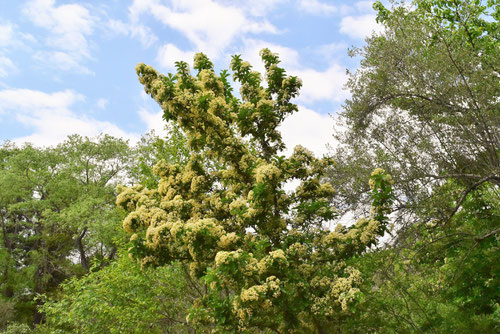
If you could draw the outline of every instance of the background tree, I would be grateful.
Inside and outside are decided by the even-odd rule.
[[[413,1],[411,5],[393,2],[390,10],[376,2],[378,21],[386,27],[384,33],[368,38],[365,48],[352,50],[352,55],[362,56],[360,69],[351,75],[347,85],[353,93],[339,118],[344,130],[337,132],[338,146],[334,152],[337,164],[331,171],[331,181],[339,191],[335,201],[344,212],[354,210],[365,211],[369,205],[359,205],[366,188],[361,182],[375,165],[389,171],[395,177],[396,239],[384,250],[361,259],[360,265],[367,279],[362,289],[365,299],[351,321],[350,331],[446,333],[453,332],[497,332],[500,320],[498,285],[498,256],[500,164],[499,59],[499,1]]]
[[[46,299],[41,310],[46,315],[47,321],[43,327],[46,331],[60,333],[138,333],[194,333],[193,329],[186,323],[186,317],[192,301],[195,297],[195,291],[184,278],[182,266],[175,264],[158,268],[150,268],[142,270],[138,263],[130,261],[126,253],[126,248],[122,248],[123,251],[118,260],[103,268],[80,278],[75,277],[61,285],[61,291],[50,299]]]
[[[128,244],[122,242],[117,244],[118,259],[110,262],[108,266],[93,266],[89,274],[81,277],[74,277],[62,284],[58,290],[53,293],[42,296],[43,305],[40,310],[46,316],[46,323],[36,328],[35,333],[190,333],[194,330],[186,322],[188,310],[201,287],[198,282],[192,280],[183,272],[186,268],[178,263],[158,268],[149,268],[142,270],[138,263],[130,261],[127,254]],[[127,183],[143,182],[150,189],[158,186],[158,177],[153,174],[153,165],[160,160],[185,165],[187,159],[184,134],[177,128],[170,128],[166,138],[160,138],[152,132],[145,135],[131,151],[134,161],[140,163],[128,167],[129,177]]]
[[[116,182],[125,180],[123,174],[132,154],[126,141],[103,135],[94,141],[88,138],[73,136],[56,148],[37,148],[30,145],[18,147],[8,143],[2,145],[0,169],[0,220],[2,230],[0,250],[1,269],[0,286],[2,293],[2,305],[13,305],[12,313],[19,322],[39,323],[43,315],[35,310],[35,295],[52,291],[67,278],[88,271],[91,259],[101,261],[113,259],[116,253],[117,228],[123,216],[114,205]]]
[[[153,169],[155,164],[162,159],[171,163],[186,165],[189,154],[186,145],[186,138],[180,128],[174,124],[168,124],[164,126],[167,131],[167,135],[163,138],[157,135],[153,130],[143,136],[134,148],[134,159],[137,163],[131,166],[131,179],[149,188],[154,188],[158,186],[159,177],[153,173]]]
[[[334,153],[338,165],[332,172],[332,182],[339,187],[338,208],[352,209],[344,204],[356,204],[366,190],[363,182],[374,166],[386,168],[399,182],[396,189],[398,208],[402,212],[400,223],[414,220],[413,213],[418,212],[421,220],[439,219],[446,222],[456,211],[456,206],[450,206],[450,197],[458,205],[463,195],[485,182],[500,185],[500,165],[499,158],[500,134],[499,91],[498,79],[500,64],[498,54],[500,34],[498,20],[500,15],[498,1],[413,1],[411,8],[394,1],[392,12],[376,2],[378,21],[385,26],[385,33],[368,38],[365,48],[351,50],[351,56],[361,56],[361,67],[351,75],[347,85],[352,94],[339,118],[347,130],[338,129],[337,136],[340,144]],[[451,178],[464,190],[446,193],[435,191]]]

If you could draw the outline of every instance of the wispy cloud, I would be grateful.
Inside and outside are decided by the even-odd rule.
[[[247,34],[268,33],[278,33],[277,28],[264,19],[255,19],[248,16],[243,9],[227,4],[223,4],[210,0],[197,0],[187,1],[175,0],[167,5],[155,0],[135,0],[129,10],[131,14],[132,22],[139,22],[142,14],[149,14],[165,25],[182,33],[193,45],[196,50],[204,52],[213,58],[222,56],[227,47],[235,40],[243,37]]]
[[[374,33],[380,33],[384,28],[376,22],[376,16],[373,7],[374,0],[363,0],[361,1],[353,2],[348,5],[343,5],[339,7],[339,12],[342,17],[341,19],[339,32],[348,36],[354,39],[364,39]]]
[[[45,60],[43,64],[52,66],[66,71],[75,70],[82,73],[88,73],[92,72],[88,70],[82,70],[84,61],[91,59],[90,46],[88,38],[93,32],[98,21],[97,17],[92,15],[87,8],[79,4],[64,4],[57,6],[55,0],[31,0],[23,7],[23,14],[36,26],[44,29],[48,32],[44,40],[46,47],[50,50],[44,50],[42,54],[39,53],[35,54],[35,59],[40,60],[42,55]]]
[[[133,21],[126,22],[119,20],[114,19],[110,19],[106,24],[107,28],[114,33],[117,34],[128,36],[135,38],[144,46],[142,47],[148,48],[155,44],[158,40],[158,38],[151,29],[147,26],[141,23],[136,20],[132,22]]]
[[[5,22],[7,23],[0,24],[0,77],[6,77],[10,74],[18,71],[18,69],[14,62],[11,54],[12,54],[14,50],[25,46],[25,42],[34,42],[34,38],[29,34],[24,34],[17,31],[17,26],[9,22]]]
[[[0,53],[0,78],[5,77],[10,73],[18,69],[16,67],[14,64],[11,59],[5,56],[2,56]]]
[[[290,155],[292,153],[295,146],[301,145],[311,150],[318,156],[322,156],[328,152],[327,144],[332,141],[332,137],[334,122],[333,118],[329,115],[321,114],[314,111],[303,106],[299,106],[299,111],[288,117],[280,126],[280,130],[284,141],[287,146],[285,153],[286,155]]]
[[[348,51],[349,45],[344,42],[335,42],[331,43],[325,44],[310,48],[308,51],[326,61],[332,61],[346,56]]]
[[[250,1],[246,0],[235,0],[227,2],[232,3],[236,6],[240,7],[245,10],[245,12],[253,16],[257,16],[264,17],[276,9],[279,5],[283,5],[289,2],[291,0],[254,0]]]
[[[338,8],[337,7],[327,3],[322,2],[318,0],[299,0],[298,3],[299,9],[310,14],[317,15],[329,15],[337,12]]]
[[[106,109],[106,108],[109,103],[110,102],[106,99],[104,98],[100,98],[98,99],[96,104],[98,108],[103,110]]]
[[[348,96],[347,92],[343,90],[347,77],[345,68],[336,63],[332,63],[325,71],[319,71],[315,69],[308,68],[292,70],[290,72],[303,80],[303,86],[298,100],[306,103],[316,101],[332,101],[341,102]]]
[[[300,57],[298,51],[292,48],[291,48],[273,43],[270,43],[263,40],[253,39],[248,38],[243,40],[243,44],[242,57],[252,65],[255,69],[261,73],[264,73],[264,67],[261,58],[259,54],[262,49],[266,48],[270,49],[273,53],[277,53],[281,61],[281,65],[288,70],[292,68],[296,68],[300,67]]]
[[[24,126],[33,129],[32,133],[28,136],[24,137],[15,138],[14,141],[19,143],[26,142],[31,142],[37,145],[53,145],[61,142],[69,135],[76,133],[91,137],[104,133],[133,140],[137,140],[138,136],[125,132],[115,125],[109,122],[97,120],[86,115],[78,114],[72,110],[75,104],[83,102],[85,98],[84,96],[71,90],[60,91],[52,93],[48,93],[36,90],[22,89],[7,89],[0,91],[0,113],[12,113],[12,117]]]
[[[353,38],[363,39],[370,36],[373,32],[377,33],[382,31],[383,27],[376,22],[376,15],[372,14],[365,14],[367,15],[351,16],[347,16],[342,18],[340,25],[340,32],[345,34]]]
[[[165,122],[163,119],[163,112],[161,111],[154,112],[149,110],[145,108],[141,108],[138,112],[140,119],[146,124],[147,128],[147,132],[154,130],[155,133],[160,136],[166,136],[168,133],[165,126]]]
[[[182,51],[173,44],[169,43],[162,46],[158,51],[157,60],[160,65],[164,68],[170,70],[175,70],[175,65],[174,67],[175,62],[180,61],[184,61],[192,66],[195,52],[193,51]]]
[[[361,1],[358,1],[355,5],[355,6],[359,11],[364,12],[373,12],[373,3],[376,1],[372,0],[365,0]]]
[[[70,71],[83,74],[94,74],[86,66],[82,65],[79,57],[76,57],[70,53],[59,51],[38,51],[33,54],[33,58],[40,64],[45,67],[57,68],[63,71]]]
[[[14,43],[15,42],[13,25],[9,23],[5,24],[0,25],[0,47],[3,47],[8,46]]]
[[[268,48],[273,52],[279,54],[282,65],[290,74],[295,75],[302,79],[303,85],[298,100],[303,103],[309,103],[322,100],[339,101],[343,101],[347,96],[347,92],[342,90],[347,78],[345,70],[342,66],[332,60],[326,70],[319,70],[301,65],[301,60],[298,51],[294,49],[267,42],[260,40],[248,39],[244,41],[244,50],[242,53],[243,58],[248,61],[254,66],[257,71],[264,73],[264,68],[258,52],[263,48]]]

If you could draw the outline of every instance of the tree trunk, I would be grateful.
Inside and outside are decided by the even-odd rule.
[[[6,265],[4,269],[2,281],[6,286],[3,292],[4,297],[8,298],[12,298],[14,296],[14,292],[13,287],[8,284],[9,280],[9,263],[12,251],[12,246],[8,236],[6,222],[3,213],[0,217],[0,221],[2,226],[3,245],[6,249],[7,255],[8,261],[7,259]]]
[[[88,229],[86,226],[75,241],[76,246],[77,246],[80,256],[80,261],[83,268],[87,274],[89,271],[89,267],[85,253],[85,252],[82,241]]]

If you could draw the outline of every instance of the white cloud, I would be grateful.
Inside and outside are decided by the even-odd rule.
[[[58,51],[38,51],[33,54],[33,58],[41,64],[45,66],[50,67],[57,68],[64,71],[72,71],[77,73],[86,74],[92,74],[94,73],[80,63],[78,58],[71,54],[66,52]]]
[[[320,100],[327,100],[342,101],[348,96],[346,91],[342,89],[347,80],[347,76],[344,68],[333,61],[325,71],[319,71],[312,68],[306,68],[301,65],[299,53],[294,49],[259,40],[249,39],[244,39],[244,48],[242,54],[243,59],[249,61],[254,68],[261,73],[264,73],[264,68],[259,53],[260,49],[267,47],[273,52],[278,54],[281,61],[281,65],[287,70],[288,74],[297,76],[304,82],[299,96],[298,101],[308,103]]]
[[[362,1],[356,1],[358,2],[352,1],[345,1],[346,4],[337,5],[337,12],[342,16],[352,15],[353,13],[364,14],[369,13],[373,13],[374,11],[372,7],[374,2],[376,1],[372,0],[364,0]]]
[[[195,52],[193,51],[182,51],[174,45],[169,43],[164,45],[158,50],[157,61],[163,68],[171,70],[175,70],[175,61],[184,61],[193,66],[193,59]]]
[[[297,76],[302,79],[303,84],[299,98],[299,101],[310,102],[320,100],[333,100],[339,102],[344,100],[348,95],[348,93],[342,89],[348,79],[344,68],[334,62],[329,68],[324,71],[318,71],[314,69],[303,69],[291,70],[290,73]]]
[[[124,22],[120,20],[112,19],[111,19],[106,22],[107,28],[108,28],[113,32],[117,34],[128,35],[130,30],[129,31],[129,26]]]
[[[94,137],[101,133],[107,133],[114,136],[121,137],[135,141],[139,138],[137,135],[127,133],[123,131],[115,125],[106,121],[101,121],[91,118],[86,115],[77,114],[71,110],[72,105],[85,100],[84,96],[75,92],[70,90],[66,90],[53,93],[46,93],[41,91],[25,89],[7,89],[0,91],[0,112],[7,113],[12,112],[14,117],[23,125],[33,129],[32,134],[24,137],[13,139],[16,143],[31,142],[37,145],[53,145],[62,142],[69,135],[77,133],[84,136]]]
[[[14,32],[12,24],[7,23],[9,24],[6,24],[0,25],[0,47],[3,47],[8,46],[14,43],[15,39],[14,38]]]
[[[333,118],[329,115],[320,114],[303,106],[299,106],[299,111],[286,118],[279,128],[282,134],[283,139],[287,147],[285,155],[289,155],[292,153],[295,146],[300,145],[312,151],[316,156],[320,157],[328,152],[327,144],[332,142],[333,138],[332,137],[334,122]]]
[[[119,34],[129,36],[133,38],[137,38],[144,47],[147,48],[153,45],[158,39],[158,38],[149,27],[146,26],[137,22],[130,22],[126,23],[122,21],[112,19],[107,22],[107,28],[116,34]]]
[[[340,32],[346,34],[352,38],[356,38],[363,39],[370,36],[373,32],[378,33],[384,30],[382,26],[376,22],[376,15],[372,14],[365,14],[367,15],[353,16],[347,16],[342,18],[340,25]]]
[[[11,72],[15,71],[17,69],[13,62],[8,58],[0,54],[0,78],[5,77]]]
[[[288,0],[252,0],[254,1],[243,0],[242,2],[247,6],[246,10],[248,10],[252,15],[257,16],[265,16],[269,12],[273,10],[279,5],[288,2]]]
[[[373,12],[373,5],[374,1],[370,0],[363,0],[365,1],[360,1],[355,4],[357,5],[355,5],[358,10],[364,12]]]
[[[28,33],[24,33],[20,32],[19,34],[21,38],[22,39],[26,41],[31,43],[35,43],[36,41],[35,37],[32,35]]]
[[[250,39],[244,39],[243,44],[242,58],[247,61],[253,66],[255,70],[259,71],[260,73],[264,73],[265,69],[260,56],[259,53],[263,48],[268,48],[272,52],[278,54],[281,61],[281,65],[286,69],[295,68],[299,67],[299,53],[294,49],[272,43],[266,42],[262,40]]]
[[[315,0],[299,0],[299,9],[308,13],[316,15],[327,15],[332,14],[337,12],[338,10],[335,6]]]
[[[138,113],[141,120],[146,124],[147,128],[147,132],[153,130],[158,136],[164,137],[168,135],[168,133],[165,128],[165,122],[162,117],[163,117],[163,111],[153,112],[149,111],[145,108],[141,108]]]
[[[353,12],[354,10],[354,8],[353,7],[349,5],[343,4],[338,7],[339,11],[339,13],[343,16],[347,15]]]
[[[166,123],[163,119],[163,112],[156,102],[143,90],[141,90],[140,93],[141,104],[139,108],[138,113],[140,120],[145,124],[147,128],[146,132],[154,130],[157,135],[166,136],[167,132],[165,128]]]
[[[249,33],[277,33],[277,29],[271,24],[264,20],[257,21],[249,18],[243,9],[228,5],[223,5],[211,0],[194,0],[188,1],[176,0],[172,1],[171,6],[165,5],[156,0],[135,0],[129,9],[132,22],[139,22],[142,14],[150,14],[165,25],[173,29],[180,31],[194,46],[197,50],[205,53],[212,58],[216,58],[222,55],[224,51],[235,39],[240,38]]]
[[[26,40],[32,42],[29,37],[34,38],[28,34],[23,34],[16,31],[16,26],[8,22],[0,25],[0,78],[8,76],[10,73],[19,71],[18,69],[12,60],[11,54],[13,50],[19,47],[23,47],[24,45],[23,41]]]
[[[89,43],[87,37],[91,35],[97,22],[97,18],[91,15],[88,9],[81,5],[77,4],[64,4],[56,7],[55,0],[31,0],[23,9],[23,13],[27,17],[37,26],[46,29],[48,32],[45,42],[46,46],[54,49],[59,56],[64,58],[59,68],[63,70],[70,70],[82,68],[84,65],[74,66],[75,62],[79,64],[86,59],[91,59]],[[58,66],[58,63],[50,61],[44,63]],[[65,56],[61,56],[64,52]]]
[[[17,31],[17,25],[8,22],[0,25],[0,48],[24,46],[23,40],[32,43],[36,42],[35,38],[30,34],[24,33]]]
[[[110,102],[106,99],[104,98],[100,98],[98,99],[96,104],[99,109],[106,109],[106,108],[109,103]]]
[[[313,52],[323,57],[323,58],[330,59],[334,58],[340,54],[344,56],[347,54],[348,46],[346,43],[341,42],[339,43],[332,43],[321,45],[317,47],[313,50]]]
[[[278,5],[283,4],[289,2],[289,0],[254,0],[250,1],[246,0],[222,0],[217,2],[229,5],[236,6],[242,8],[247,13],[253,16],[264,17],[270,12],[274,10]]]
[[[140,25],[135,24],[137,25],[131,25],[130,28],[130,35],[135,38],[139,39],[139,40],[144,47],[149,47],[155,43],[158,39],[158,38],[152,31],[149,27],[139,24]]]
[[[74,103],[84,101],[85,97],[82,95],[70,90],[67,90],[49,94],[39,91],[24,89],[11,89],[9,90],[4,90],[0,91],[0,110],[6,110],[18,108],[22,111],[31,110],[35,112],[42,112],[48,110],[56,110],[58,111],[65,110]]]

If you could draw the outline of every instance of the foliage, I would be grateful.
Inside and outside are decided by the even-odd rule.
[[[298,78],[286,75],[285,70],[279,67],[279,58],[266,49],[260,52],[266,69],[266,88],[260,74],[238,56],[234,56],[231,65],[234,80],[241,84],[241,99],[233,95],[226,72],[216,75],[209,59],[202,54],[196,54],[194,64],[196,74],[192,76],[186,62],[177,62],[177,74],[160,75],[151,67],[140,63],[136,69],[145,90],[163,107],[165,120],[175,122],[186,133],[190,157],[185,167],[160,160],[153,170],[160,178],[157,189],[139,186],[122,187],[116,203],[130,212],[123,222],[123,228],[131,234],[130,254],[145,267],[149,265],[159,266],[179,261],[189,266],[191,278],[204,283],[203,295],[195,301],[187,320],[193,326],[208,326],[221,333],[272,331],[323,332],[339,318],[348,315],[348,304],[356,299],[361,273],[344,262],[351,257],[364,252],[385,230],[386,215],[391,196],[391,178],[382,170],[376,170],[372,176],[374,206],[371,218],[360,220],[350,228],[339,225],[333,232],[324,226],[337,215],[331,204],[333,189],[329,183],[322,182],[322,177],[332,161],[329,157],[318,159],[308,150],[299,145],[288,159],[278,153],[285,147],[277,127],[286,116],[298,109],[290,100],[297,96],[301,83]],[[300,180],[300,185],[288,194],[283,188],[285,183],[294,179]]]
[[[277,126],[298,108],[292,102],[302,83],[279,66],[279,58],[265,48],[261,53],[266,72],[264,78],[237,55],[231,61],[232,78],[242,87],[238,95],[232,91],[228,70],[217,75],[210,60],[202,54],[195,55],[193,75],[186,62],[176,62],[177,74],[162,75],[143,63],[136,66],[140,82],[163,109],[169,135],[163,139],[150,132],[133,149],[124,140],[103,136],[93,139],[72,136],[56,148],[19,147],[6,142],[0,149],[0,329],[5,333],[294,333],[494,333],[500,331],[499,263],[500,199],[499,28],[500,7],[497,0],[478,1],[416,0],[409,4],[394,0],[390,9],[376,1],[377,19],[386,30],[367,39],[365,48],[351,50],[351,55],[362,57],[360,69],[351,75],[347,85],[352,94],[338,120],[343,130],[336,133],[339,144],[332,157],[315,158],[311,152],[299,145],[288,158],[280,154],[285,147]],[[327,228],[346,211],[365,217],[348,227],[338,224],[334,230]],[[379,239],[396,222],[395,239],[383,246]],[[301,184],[292,191],[285,191],[290,180]],[[119,229],[120,222],[130,235],[128,243]]]
[[[413,1],[413,6],[395,4],[391,11],[378,3],[374,6],[379,10],[378,20],[385,26],[384,34],[371,36],[364,48],[351,50],[351,55],[362,56],[360,68],[350,76],[347,86],[352,91],[352,98],[346,101],[345,110],[340,116],[340,121],[348,130],[336,132],[341,144],[334,154],[337,164],[332,173],[332,182],[339,191],[338,207],[347,211],[358,205],[366,190],[363,182],[374,167],[383,167],[398,181],[396,191],[400,224],[413,222],[417,214],[423,220],[439,219],[445,222],[454,212],[446,200],[453,197],[457,202],[462,194],[443,191],[442,185],[451,178],[468,188],[483,182],[500,183],[500,127],[498,70],[500,66],[498,54],[499,44],[499,5],[495,1],[462,1],[422,1]]]
[[[187,308],[199,288],[196,282],[189,280],[185,273],[185,268],[177,263],[157,269],[150,268],[143,271],[137,263],[132,262],[123,254],[127,246],[120,242],[116,247],[121,254],[118,259],[103,267],[97,261],[88,275],[81,277],[74,277],[62,284],[56,292],[39,298],[43,303],[40,310],[46,316],[46,324],[36,327],[37,333],[145,333],[182,333],[194,331],[186,323]],[[186,159],[184,144],[185,138],[178,129],[172,128],[169,132],[169,138],[161,139],[152,132],[145,135],[133,149],[129,149],[134,161],[138,161],[140,165],[130,167],[128,171],[133,181],[141,181],[151,187],[157,186],[157,178],[152,172],[152,165],[160,159],[183,164]]]
[[[81,278],[74,278],[62,284],[60,292],[51,298],[46,298],[41,310],[46,314],[47,320],[46,327],[57,333],[177,333],[189,333],[193,330],[186,323],[186,317],[190,301],[194,296],[195,290],[189,286],[181,266],[177,264],[156,269],[152,268],[141,270],[140,265],[131,261],[126,254],[122,254],[117,261],[104,268],[95,271]]]
[[[0,278],[1,299],[13,304],[16,321],[30,324],[41,322],[42,314],[36,312],[34,298],[37,294],[50,292],[67,278],[88,271],[91,258],[103,263],[115,257],[119,222],[123,216],[114,206],[115,192],[115,183],[125,178],[124,172],[130,156],[128,145],[125,141],[107,136],[98,137],[95,141],[77,136],[73,136],[56,148],[39,148],[29,145],[17,147],[9,143],[4,144],[0,150],[0,222],[2,229],[0,240],[0,259],[2,270]]]
[[[4,334],[28,334],[32,333],[31,329],[28,325],[20,323],[12,323],[7,326],[6,330],[1,333]]]
[[[357,306],[353,316],[344,323],[343,333],[392,333],[396,332],[411,333],[491,333],[498,332],[500,324],[498,278],[500,268],[497,260],[499,247],[498,239],[492,238],[489,229],[500,220],[498,190],[490,186],[484,186],[464,204],[464,209],[444,227],[432,224],[412,226],[411,231],[416,239],[375,253],[368,254],[358,260],[357,266],[366,279],[361,289],[363,295],[362,300]]]
[[[14,317],[14,303],[8,301],[0,300],[0,329],[6,328],[7,326],[8,321],[12,320]]]
[[[354,49],[351,54],[363,56],[360,69],[351,75],[348,85],[353,94],[340,118],[345,130],[337,133],[340,144],[334,155],[337,163],[331,171],[331,182],[340,190],[334,203],[346,203],[341,209],[345,212],[360,208],[360,202],[366,189],[361,182],[375,165],[390,171],[396,181],[394,188],[396,211],[390,216],[397,224],[396,239],[384,249],[357,259],[359,269],[366,279],[361,289],[363,296],[352,317],[345,321],[343,331],[357,333],[373,332],[378,333],[410,332],[433,333],[497,332],[499,328],[498,256],[499,252],[500,162],[500,129],[498,67],[499,7],[497,1],[413,1],[411,6],[395,2],[390,10],[376,2],[378,21],[386,27],[384,33],[370,37],[364,49]]]
[[[186,138],[178,126],[172,126],[166,126],[168,133],[165,138],[161,138],[152,131],[141,137],[141,139],[134,148],[134,157],[138,163],[131,166],[131,176],[134,181],[139,183],[148,188],[154,188],[158,186],[159,177],[153,173],[153,167],[161,158],[171,163],[176,163],[182,165],[186,165],[189,154],[186,147]]]

